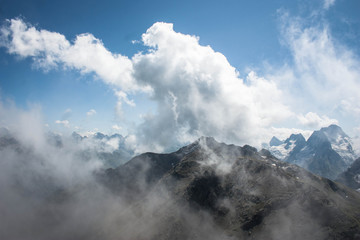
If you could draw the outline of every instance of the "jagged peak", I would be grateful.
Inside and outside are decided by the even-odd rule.
[[[327,145],[330,147],[331,147],[331,144],[327,136],[323,131],[319,130],[320,131],[314,131],[307,141],[307,144],[313,147],[315,147],[326,144]]]
[[[289,141],[294,141],[298,143],[301,142],[301,143],[305,143],[306,141],[304,137],[301,133],[297,133],[299,134],[291,134],[289,138],[288,138],[283,142],[288,144],[291,142]]]
[[[277,137],[273,136],[269,143],[270,146],[278,146],[284,143],[284,142],[278,139]]]
[[[305,139],[301,133],[297,133],[299,134],[291,134],[289,138],[292,139],[299,139],[300,138]]]

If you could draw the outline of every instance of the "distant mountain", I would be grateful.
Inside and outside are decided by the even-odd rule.
[[[347,186],[351,188],[355,189],[358,191],[360,191],[360,158],[359,158],[355,161],[354,161],[352,165],[344,172],[337,177],[336,181],[342,183]]]
[[[92,135],[88,136],[82,136],[76,132],[73,132],[71,136],[77,143],[84,143],[85,147],[81,155],[85,158],[95,154],[98,157],[103,161],[106,167],[116,167],[128,161],[134,154],[133,150],[128,148],[125,143],[125,139],[122,135],[118,134],[108,135],[98,132]]]
[[[280,141],[275,137],[274,136],[270,142],[270,150],[273,155],[280,159],[284,159],[288,157],[291,153],[296,152],[297,152],[302,148],[303,148],[306,143],[306,141],[302,134],[291,134],[291,136],[284,141]]]
[[[133,239],[323,239],[360,239],[360,222],[353,219],[360,219],[360,194],[327,179],[316,176],[297,166],[278,160],[265,150],[259,152],[251,146],[242,147],[220,143],[211,138],[202,138],[192,144],[168,154],[145,153],[134,158],[125,164],[114,169],[109,169],[99,176],[99,180],[112,191],[127,199],[130,209],[144,209],[146,204],[151,204],[152,212],[141,216],[136,222],[140,226],[151,223],[151,231],[138,231],[132,232]],[[151,198],[165,192],[168,200],[161,204]],[[287,143],[292,147],[292,142],[302,138],[294,135]]]
[[[356,156],[353,149],[351,144],[351,140],[349,136],[343,132],[343,131],[339,126],[335,125],[331,125],[327,128],[323,128],[319,131],[321,131],[325,134],[331,145],[332,149],[338,153],[342,158],[348,166],[353,163]]]
[[[348,135],[345,134],[339,126],[333,125],[328,126],[330,127],[322,128],[318,131],[314,131],[310,137],[306,142],[304,137],[300,134],[292,134],[289,138],[284,141],[279,140],[281,144],[275,140],[276,144],[274,146],[274,137],[270,142],[270,151],[273,155],[282,160],[291,163],[296,164],[318,175],[332,179],[335,179],[338,175],[349,167],[356,157],[351,145],[351,140]]]

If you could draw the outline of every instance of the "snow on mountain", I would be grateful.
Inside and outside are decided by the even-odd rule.
[[[275,137],[274,136],[270,142],[270,147],[269,149],[272,154],[279,159],[283,160],[287,158],[290,154],[292,152],[300,147],[301,147],[301,149],[305,142],[305,138],[300,134],[292,134],[291,136],[284,141],[281,141]]]
[[[82,151],[82,156],[86,158],[89,155],[95,155],[102,160],[106,167],[115,167],[128,161],[134,155],[134,151],[128,147],[125,143],[125,139],[122,135],[118,134],[108,135],[98,132],[94,133],[81,135],[77,132],[73,132],[71,136],[76,143]]]
[[[323,128],[319,131],[323,131],[323,132],[327,137],[331,144],[332,149],[336,151],[343,159],[346,163],[347,165],[351,165],[356,157],[355,153],[352,147],[352,142],[350,137],[346,134],[343,131],[339,126],[335,125],[331,125],[327,128]]]
[[[276,138],[271,138],[269,150],[274,156],[284,161],[291,163],[296,164],[309,170],[316,174],[333,179],[339,174],[347,168],[354,162],[356,155],[353,150],[350,137],[344,133],[340,127],[336,125],[331,125],[328,127],[322,128],[318,131],[314,131],[307,141],[305,139],[301,134],[293,134],[287,139],[285,141],[281,141]]]

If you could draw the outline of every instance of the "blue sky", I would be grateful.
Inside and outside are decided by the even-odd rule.
[[[0,2],[0,19],[3,27],[0,52],[0,93],[2,104],[10,106],[12,101],[18,108],[28,111],[40,107],[44,121],[54,131],[67,133],[92,131],[115,132],[133,136],[139,144],[160,151],[174,145],[190,141],[201,135],[212,135],[220,140],[242,144],[248,143],[256,144],[276,134],[281,138],[294,131],[306,133],[335,122],[343,127],[348,134],[354,137],[359,136],[360,122],[359,99],[355,91],[360,85],[359,70],[354,69],[359,62],[360,4],[357,0],[279,1],[67,1],[4,1]],[[111,55],[106,62],[99,61],[93,66],[91,61],[77,60],[75,50],[62,57],[50,48],[42,48],[27,42],[29,49],[38,49],[30,54],[15,44],[16,37],[11,28],[12,20],[24,25],[23,33],[34,27],[35,33],[30,36],[39,39],[41,30],[62,35],[64,39],[61,44],[76,46],[75,39],[79,36],[92,36],[103,49]],[[126,64],[131,64],[131,86],[124,89],[126,70],[115,72],[116,78],[110,72],[118,67],[116,59],[117,53],[126,59],[119,63],[119,70]],[[87,53],[95,49],[93,42],[82,49]],[[54,39],[42,37],[42,44],[49,43]],[[153,25],[158,22],[173,23],[173,29],[166,24]],[[152,29],[147,35],[148,43],[144,43],[144,33]],[[11,32],[5,39],[4,29]],[[47,56],[51,56],[55,62],[50,62]],[[162,44],[162,38],[169,40]],[[115,68],[99,67],[109,65]],[[132,58],[138,52],[138,58]]]

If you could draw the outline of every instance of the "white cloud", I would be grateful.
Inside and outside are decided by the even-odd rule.
[[[323,127],[326,127],[332,124],[339,124],[337,120],[335,119],[331,119],[328,117],[324,115],[320,117],[318,114],[311,112],[309,112],[305,115],[301,115],[303,114],[298,115],[298,120],[303,126],[310,127],[316,129]]]
[[[324,0],[324,5],[323,5],[325,10],[329,9],[331,6],[335,4],[335,0]]]
[[[60,124],[63,125],[63,126],[68,128],[70,123],[68,120],[56,120],[55,122],[56,124]]]
[[[319,15],[313,16],[309,19],[305,19],[297,17],[292,17],[287,13],[282,13],[281,18],[283,42],[290,51],[292,58],[292,62],[287,62],[283,67],[271,70],[272,74],[267,75],[279,88],[284,90],[288,105],[293,109],[297,109],[298,112],[303,114],[312,112],[319,117],[316,121],[311,115],[300,117],[305,125],[319,126],[329,122],[337,122],[333,119],[347,118],[358,119],[360,116],[360,95],[357,93],[360,88],[360,69],[356,67],[360,65],[360,61],[359,57],[343,44],[335,39],[333,37],[326,21]],[[318,23],[317,25],[313,25],[315,17]]]
[[[119,131],[123,129],[122,128],[116,124],[112,126],[112,129]]]
[[[133,100],[129,100],[126,93],[123,91],[118,91],[115,93],[119,100],[124,102],[129,105],[135,107],[136,105],[134,101]]]
[[[314,104],[323,105],[323,101],[327,103],[326,105],[331,107],[344,100],[348,101],[355,107],[359,106],[360,100],[360,96],[357,89],[360,89],[360,71],[357,66],[359,66],[360,62],[357,56],[340,43],[333,39],[327,26],[323,27],[304,27],[297,20],[289,19],[290,24],[285,31],[285,35],[294,58],[294,64],[293,69],[297,84],[310,96],[310,101]]]
[[[88,116],[92,116],[96,114],[97,113],[96,110],[92,109],[91,109],[85,114]]]
[[[37,65],[46,69],[58,66],[60,64],[66,67],[74,68],[84,73],[94,73],[102,79],[106,83],[114,87],[129,91],[138,90],[140,89],[133,79],[132,74],[133,70],[131,60],[126,57],[119,54],[112,53],[105,48],[102,42],[91,34],[79,34],[72,43],[70,42],[61,34],[44,30],[39,30],[25,23],[20,19],[12,19],[8,21],[8,25],[1,28],[1,45],[7,47],[9,53],[16,54],[22,57],[32,57]]]
[[[115,94],[118,99],[118,100],[115,107],[115,111],[117,115],[120,119],[123,119],[124,117],[122,106],[123,106],[123,102],[129,105],[130,106],[135,107],[136,105],[134,101],[129,99],[127,93],[123,91],[119,90],[121,91],[115,91]]]
[[[145,122],[141,127],[139,136],[144,136],[161,145],[171,144],[183,138],[180,134],[190,134],[194,138],[203,135],[213,136],[221,141],[228,141],[238,143],[249,143],[256,144],[263,133],[271,124],[282,121],[293,114],[282,102],[282,93],[272,81],[259,77],[252,71],[247,77],[246,82],[238,76],[238,72],[230,64],[224,55],[215,51],[209,46],[200,46],[198,37],[183,34],[174,31],[172,24],[162,23],[155,23],[142,37],[144,44],[152,49],[149,53],[136,55],[132,58],[134,66],[134,75],[137,81],[149,84],[153,88],[152,97],[158,104],[158,113],[145,118]]]

